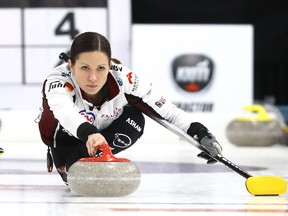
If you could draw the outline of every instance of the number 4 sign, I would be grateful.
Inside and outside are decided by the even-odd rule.
[[[73,39],[79,34],[79,32],[76,28],[75,26],[75,22],[74,13],[72,12],[68,12],[66,15],[56,28],[55,31],[55,35],[70,35],[70,38]],[[67,22],[69,26],[69,28],[67,29],[61,29],[64,27]]]
[[[25,21],[24,27],[25,27],[25,71],[25,82],[30,83],[38,83],[44,80],[51,68],[58,64],[57,59],[58,55],[62,52],[66,52],[69,48],[73,39],[80,33],[86,31],[97,31],[105,36],[107,33],[107,10],[104,8],[85,8],[77,9],[73,8],[65,9],[60,8],[53,9],[25,9],[24,13]]]
[[[65,9],[67,8],[45,9],[41,8],[37,9],[24,9],[24,15],[25,43],[27,46],[36,45],[67,45],[71,43],[71,41],[78,33],[86,31],[96,31],[100,32],[106,36],[107,30],[107,8],[73,8]]]

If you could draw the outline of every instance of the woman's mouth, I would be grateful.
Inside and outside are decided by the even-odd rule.
[[[87,85],[87,87],[92,88],[97,88],[99,86],[97,85]]]

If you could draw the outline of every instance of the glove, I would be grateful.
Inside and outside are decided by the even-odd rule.
[[[200,154],[196,155],[201,158],[206,159],[208,164],[215,163],[218,161],[212,158],[217,156],[217,155],[222,153],[222,148],[221,146],[216,139],[208,130],[205,126],[198,122],[194,122],[193,124],[192,122],[187,132],[188,134],[194,138],[199,141],[199,143],[208,151],[206,152],[201,152]]]
[[[219,162],[217,160],[211,157],[211,156],[204,152],[202,152],[200,153],[196,156],[205,160],[207,160],[207,164],[213,164]]]
[[[219,144],[214,136],[208,132],[208,135],[207,135],[200,140],[200,144],[206,149],[213,158],[217,156],[217,155],[222,153],[222,148],[220,144]]]

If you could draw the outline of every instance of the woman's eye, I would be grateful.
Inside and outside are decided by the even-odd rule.
[[[86,66],[82,66],[81,69],[85,71],[89,70],[90,69]]]
[[[98,71],[102,71],[105,70],[105,67],[101,67],[103,66],[99,67],[98,66]]]

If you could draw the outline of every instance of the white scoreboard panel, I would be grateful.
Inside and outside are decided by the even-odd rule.
[[[0,9],[0,56],[1,73],[0,74],[0,82],[14,82],[18,83],[22,81],[22,72],[21,74],[22,66],[22,59],[21,50],[22,46],[21,27],[21,9]]]
[[[53,68],[60,63],[58,57],[61,52],[66,52],[69,50],[72,40],[80,33],[87,31],[93,31],[98,32],[106,36],[109,40],[111,44],[112,52],[113,57],[120,59],[125,65],[130,66],[130,50],[131,38],[130,34],[131,24],[131,4],[130,0],[25,0],[0,0],[0,64],[1,68],[0,75],[0,109],[30,110],[39,109],[42,97],[41,93],[42,85],[49,72]]]
[[[49,71],[59,63],[58,57],[61,52],[67,52],[73,39],[80,33],[87,31],[96,31],[108,37],[109,28],[108,15],[108,5],[107,0],[100,0],[90,1],[86,0],[78,1],[54,1],[44,0],[37,2],[37,5],[30,5],[28,1],[23,1],[27,5],[21,5],[15,3],[11,0],[0,3],[0,62],[1,64],[0,83],[33,84],[42,84]]]
[[[24,25],[25,29],[24,33],[25,47],[25,81],[28,83],[35,83],[43,81],[43,77],[48,72],[47,69],[51,68],[57,64],[57,57],[61,51],[68,51],[72,39],[81,32],[88,31],[96,31],[106,36],[107,36],[107,8],[70,8],[68,9],[25,9],[24,14]]]

